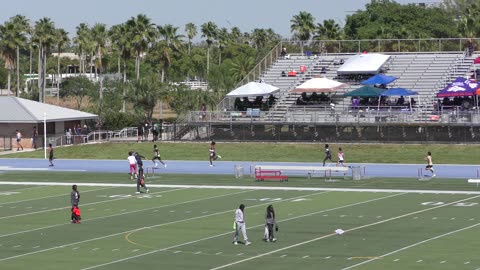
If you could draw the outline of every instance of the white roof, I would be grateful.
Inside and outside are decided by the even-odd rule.
[[[337,71],[337,74],[377,74],[385,63],[390,57],[389,55],[380,54],[374,53],[368,53],[366,54],[361,54],[350,57]]]
[[[0,117],[0,123],[38,123],[43,122],[45,113],[47,122],[66,121],[74,120],[91,119],[97,118],[97,115],[80,111],[34,101],[26,99],[9,96],[0,96],[0,106],[1,110]]]
[[[321,78],[313,78],[303,83],[291,91],[291,92],[295,93],[310,92],[332,92],[336,90],[347,86],[348,85],[334,80],[333,80],[323,77],[319,77]]]
[[[267,95],[279,90],[279,88],[266,83],[250,82],[240,87],[239,87],[226,95],[229,97],[235,97],[256,96],[260,96]]]

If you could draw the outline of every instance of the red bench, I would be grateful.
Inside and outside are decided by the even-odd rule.
[[[260,168],[255,168],[255,177],[256,181],[274,180],[278,180],[282,182],[284,181],[288,181],[288,176],[282,174],[280,170],[263,170]]]

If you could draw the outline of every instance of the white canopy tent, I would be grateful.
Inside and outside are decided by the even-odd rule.
[[[366,54],[361,54],[350,57],[337,71],[337,75],[348,74],[376,74],[380,72],[381,68],[387,61],[391,57],[388,55],[373,53],[368,53]]]
[[[240,87],[239,87],[227,94],[227,97],[239,97],[258,96],[262,96],[271,94],[279,90],[279,88],[271,85],[270,84],[254,82],[250,82]]]
[[[303,83],[291,91],[293,93],[311,92],[309,93],[316,92],[320,93],[323,92],[331,92],[336,91],[336,90],[347,86],[348,85],[334,80],[332,80],[324,77],[321,77],[317,78],[313,78]]]

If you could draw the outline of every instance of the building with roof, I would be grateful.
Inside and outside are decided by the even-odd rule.
[[[67,129],[72,129],[78,126],[83,127],[86,120],[93,120],[97,118],[97,115],[80,111],[43,103],[21,98],[10,96],[0,96],[0,106],[1,110],[0,117],[0,137],[14,137],[16,129],[20,131],[25,139],[32,138],[33,127],[36,127],[41,137],[44,133],[44,118],[46,121],[46,130],[48,136],[64,135]]]

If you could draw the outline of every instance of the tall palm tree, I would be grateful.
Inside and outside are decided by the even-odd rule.
[[[137,17],[133,17],[126,22],[130,31],[131,44],[136,54],[136,62],[135,66],[136,74],[136,79],[139,80],[140,78],[140,64],[143,51],[144,52],[147,50],[155,38],[156,34],[155,24],[151,22],[150,18],[143,14],[139,14]]]
[[[91,28],[92,39],[95,44],[96,58],[96,62],[95,75],[98,67],[100,79],[99,78],[100,84],[100,102],[103,98],[103,87],[101,75],[103,72],[102,54],[105,49],[108,39],[108,35],[106,25],[101,23],[97,23]]]
[[[216,24],[213,22],[209,21],[209,22],[202,24],[201,27],[202,37],[206,37],[207,47],[207,75],[208,77],[209,70],[210,50],[211,46],[216,39],[217,37],[218,28]]]
[[[31,28],[29,20],[24,16],[22,15],[17,15],[13,17],[12,16],[11,21],[15,26],[17,30],[17,36],[19,39],[16,48],[16,61],[17,89],[16,93],[17,97],[19,96],[20,92],[21,81],[20,80],[20,49],[26,47],[27,39],[27,35],[31,32]]]
[[[255,28],[252,33],[251,35],[251,39],[254,46],[257,50],[259,50],[265,47],[267,43],[268,39],[265,29],[261,29]]]
[[[337,23],[332,19],[327,19],[329,20],[324,20],[323,23],[318,23],[315,32],[314,38],[317,39],[323,39],[336,40],[341,38],[341,28],[338,23]]]
[[[39,89],[39,101],[44,103],[45,99],[46,75],[46,67],[48,51],[54,43],[55,35],[55,27],[53,23],[50,18],[45,17],[35,22],[33,41],[38,45],[39,51],[39,60],[38,71],[39,79],[38,83]]]
[[[82,75],[85,73],[85,53],[89,51],[92,45],[92,40],[90,30],[88,24],[84,23],[80,23],[76,28],[76,37],[74,38],[74,42],[77,46],[77,49],[79,54],[80,62],[80,66],[79,68]]]
[[[126,75],[127,65],[127,61],[130,59],[132,50],[131,41],[129,37],[129,33],[131,32],[128,28],[128,24],[118,24],[120,25],[115,25],[111,27],[110,32],[110,37],[113,45],[118,51],[119,56],[123,61],[123,93],[122,112],[126,112],[126,85],[127,79]]]
[[[187,23],[185,26],[185,31],[187,35],[188,41],[188,55],[192,54],[191,53],[191,40],[198,34],[197,32],[197,28],[195,24],[193,23]]]
[[[60,87],[60,81],[62,80],[61,69],[60,71],[61,59],[60,54],[64,46],[68,44],[70,40],[68,36],[68,32],[67,32],[63,29],[59,28],[55,30],[55,42],[57,50],[57,77],[58,75],[57,82],[57,90],[58,88],[57,97],[57,101],[58,103]]]
[[[159,36],[161,40],[156,45],[156,49],[160,51],[160,61],[163,63],[161,69],[161,82],[164,83],[165,71],[169,68],[171,61],[171,57],[174,52],[179,52],[182,46],[182,41],[183,35],[177,34],[178,28],[170,24],[165,24],[167,25],[157,27],[158,29]]]
[[[305,11],[301,11],[298,15],[294,15],[290,22],[291,22],[291,32],[294,33],[294,38],[298,39],[300,43],[301,48],[301,52],[303,55],[303,46],[304,46],[303,42],[309,41],[312,34],[315,30],[314,17],[310,13]]]
[[[222,62],[222,55],[223,51],[230,41],[230,34],[229,34],[227,29],[223,27],[217,33],[218,44],[220,52],[219,53],[219,66]]]
[[[5,62],[5,67],[8,71],[7,84],[7,89],[10,94],[11,86],[11,74],[15,67],[16,43],[15,41],[16,37],[16,28],[14,24],[10,22],[6,22],[4,25],[0,25],[0,51],[1,55]]]

